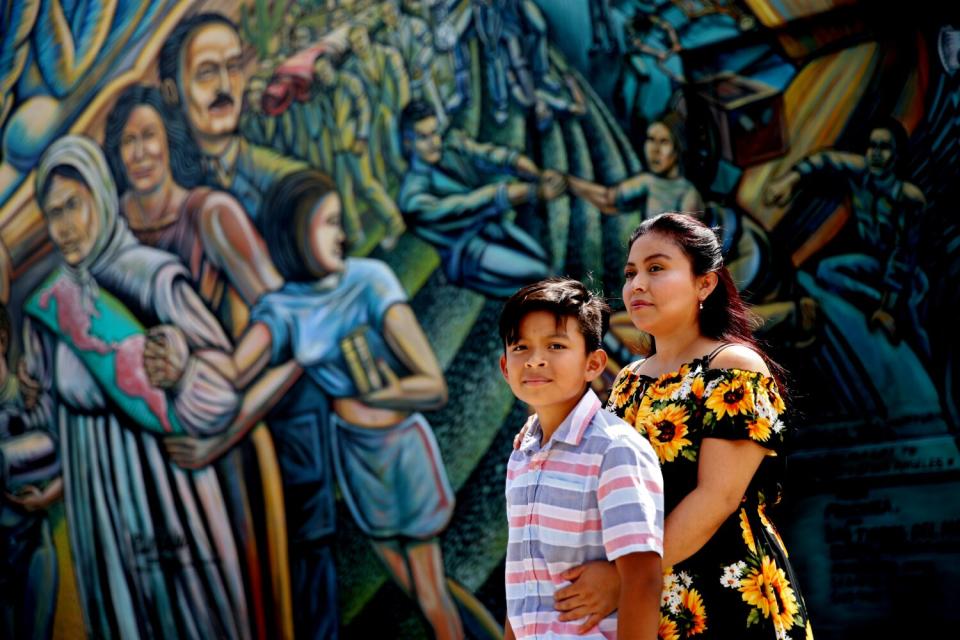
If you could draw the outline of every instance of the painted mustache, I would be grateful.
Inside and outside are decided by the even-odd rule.
[[[210,109],[227,106],[233,106],[234,102],[233,98],[229,94],[223,93],[218,93],[215,98],[213,102],[209,106]]]

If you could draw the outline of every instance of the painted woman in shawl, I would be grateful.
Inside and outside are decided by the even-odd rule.
[[[116,188],[99,147],[88,138],[67,135],[49,147],[36,172],[36,194],[63,264],[25,302],[25,373],[41,388],[59,429],[69,536],[78,590],[88,635],[97,638],[249,638],[247,608],[235,545],[217,476],[212,469],[189,473],[173,465],[163,453],[159,437],[168,433],[213,434],[226,428],[238,410],[239,397],[214,363],[231,346],[221,328],[189,285],[189,274],[173,255],[139,245],[118,216]],[[177,387],[158,388],[143,365],[145,326],[162,323],[180,327],[175,337],[185,342],[184,376]]]
[[[327,638],[317,631],[330,613],[321,606],[331,580],[322,572],[334,527],[334,477],[352,514],[400,586],[418,602],[437,638],[463,638],[462,622],[446,585],[438,537],[452,517],[454,499],[431,427],[419,411],[443,405],[447,391],[443,373],[400,284],[390,268],[379,260],[345,257],[340,197],[330,179],[313,170],[290,174],[275,186],[267,200],[271,214],[260,221],[265,241],[286,284],[280,290],[266,294],[251,311],[251,325],[234,352],[232,375],[241,380],[252,377],[259,368],[293,359],[306,375],[283,402],[284,423],[272,420],[288,504],[297,504],[299,512],[288,512],[288,528],[299,637]],[[231,436],[202,439],[182,438],[170,455],[187,464],[196,464],[191,452],[214,457]],[[165,368],[165,358],[158,352],[158,368]]]

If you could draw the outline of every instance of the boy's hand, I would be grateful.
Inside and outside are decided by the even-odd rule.
[[[561,612],[559,621],[569,621],[587,618],[578,631],[581,635],[586,633],[617,609],[620,593],[620,578],[615,564],[607,561],[594,561],[576,567],[561,574],[561,578],[573,583],[557,591],[554,596],[555,602],[555,609]]]

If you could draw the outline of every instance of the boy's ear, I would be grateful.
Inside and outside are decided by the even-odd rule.
[[[501,372],[505,380],[509,383],[508,372],[507,368],[506,355],[502,353],[499,360]]]
[[[585,372],[585,380],[589,382],[598,377],[605,369],[608,359],[606,352],[602,349],[598,349],[588,354]]]

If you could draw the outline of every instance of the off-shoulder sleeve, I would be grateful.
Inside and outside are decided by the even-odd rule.
[[[781,419],[785,406],[774,378],[756,372],[733,369],[723,369],[706,385],[703,423],[706,437],[711,437],[732,440],[751,440],[775,452],[781,449],[784,442],[785,426]]]
[[[614,380],[605,409],[615,414],[624,419],[624,414],[627,408],[633,400],[633,397],[639,385],[639,376],[635,373],[642,360],[640,360],[626,366],[622,369]]]

